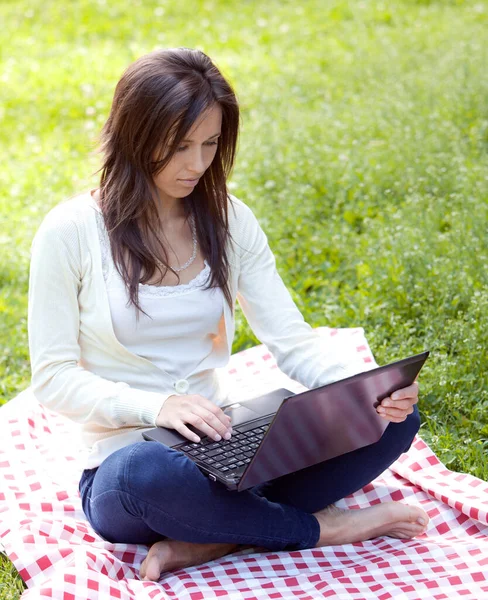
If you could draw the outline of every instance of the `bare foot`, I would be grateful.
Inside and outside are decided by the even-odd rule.
[[[140,572],[140,576],[142,580],[159,581],[162,572],[201,564],[223,556],[237,550],[240,546],[235,544],[217,543],[191,543],[167,539],[152,545],[147,556],[141,564]]]
[[[314,514],[320,524],[320,536],[316,547],[349,543],[371,539],[376,537],[385,536],[400,538],[411,538],[421,534],[426,530],[429,518],[426,512],[421,508],[396,502],[387,502],[363,509],[342,510],[332,505]]]

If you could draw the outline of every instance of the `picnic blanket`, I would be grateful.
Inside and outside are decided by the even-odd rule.
[[[380,477],[360,491],[338,503],[340,507],[361,508],[390,500],[421,505],[432,519],[425,535],[411,540],[400,540],[384,537],[360,543],[289,552],[262,552],[249,548],[202,565],[163,574],[158,583],[138,579],[139,567],[147,552],[147,546],[107,543],[94,532],[84,517],[77,487],[85,452],[79,441],[76,425],[40,406],[29,388],[0,409],[0,542],[29,588],[23,594],[23,599],[94,600],[113,598],[124,600],[291,599],[336,598],[340,600],[393,599],[423,600],[488,599],[488,484],[468,475],[451,472],[444,467],[421,438],[417,437],[410,450]],[[304,388],[282,375],[265,346],[258,346],[232,356],[227,372],[239,401],[281,386],[297,391]],[[322,333],[347,343],[366,362],[373,360],[362,329],[324,329]]]

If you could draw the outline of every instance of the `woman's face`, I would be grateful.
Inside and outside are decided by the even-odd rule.
[[[195,123],[168,164],[159,173],[154,176],[154,181],[162,200],[172,200],[185,197],[189,195],[212,162],[215,156],[222,123],[222,111],[219,105],[215,104],[204,112]]]

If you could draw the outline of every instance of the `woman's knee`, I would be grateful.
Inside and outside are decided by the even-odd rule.
[[[415,436],[418,432],[420,427],[420,415],[417,407],[415,404],[413,413],[407,416],[407,417],[402,423],[390,423],[384,433],[382,439],[386,443],[394,446],[397,451],[401,454],[408,451]]]
[[[93,482],[92,497],[110,490],[115,490],[136,494],[145,493],[148,487],[167,484],[172,480],[174,480],[182,462],[188,460],[184,455],[156,442],[139,442],[117,450],[106,459],[99,467]]]
[[[408,415],[407,419],[403,423],[403,434],[408,442],[408,448],[418,432],[420,428],[420,416],[418,408],[416,405],[414,405],[412,414]]]
[[[146,498],[156,495],[160,498],[182,490],[200,472],[194,463],[187,458],[184,454],[156,442],[142,442],[134,445],[127,460],[124,473],[125,485],[128,492]]]
[[[161,508],[165,513],[184,508],[187,488],[195,483],[195,476],[201,475],[196,465],[181,453],[156,442],[140,442],[118,450],[108,457],[99,468],[95,476],[90,496],[90,500],[86,514],[93,527],[104,538],[112,541],[121,540],[147,543],[154,538],[154,532],[146,523],[147,512],[153,507]]]

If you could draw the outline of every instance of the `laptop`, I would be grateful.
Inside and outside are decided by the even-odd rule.
[[[428,351],[316,388],[295,394],[283,388],[246,401],[221,407],[231,417],[232,435],[230,439],[217,442],[190,426],[200,437],[200,443],[193,443],[173,429],[157,427],[142,434],[146,440],[159,442],[184,453],[213,481],[222,483],[230,490],[242,491],[260,484],[377,442],[390,422],[377,415],[376,408],[381,401],[397,390],[412,385],[429,354]]]

